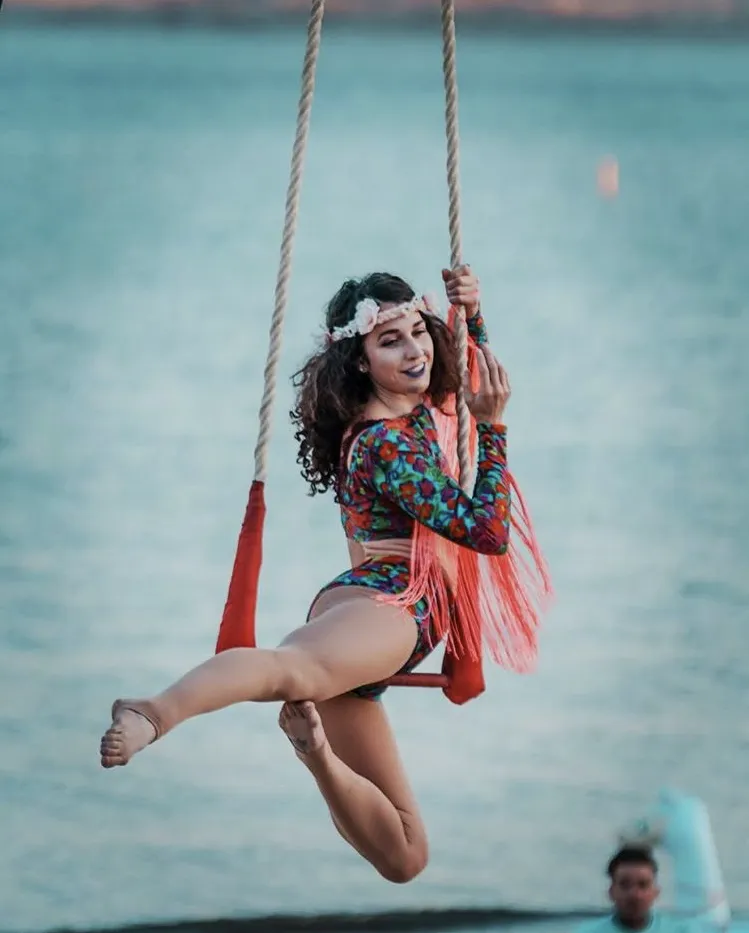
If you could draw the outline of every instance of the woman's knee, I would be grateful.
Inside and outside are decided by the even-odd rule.
[[[410,844],[401,856],[378,868],[379,872],[385,880],[395,884],[406,884],[413,880],[424,871],[428,864],[429,859],[428,846],[425,838],[422,842]]]

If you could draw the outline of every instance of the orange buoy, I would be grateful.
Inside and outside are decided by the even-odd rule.
[[[597,174],[597,186],[600,195],[607,198],[613,198],[617,196],[619,192],[619,165],[617,160],[612,156],[608,156],[599,163]]]

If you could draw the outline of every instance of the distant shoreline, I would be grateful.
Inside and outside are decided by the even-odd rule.
[[[730,40],[742,42],[749,40],[749,16],[724,19],[709,17],[643,17],[620,21],[581,17],[565,18],[520,13],[516,11],[498,10],[489,12],[460,14],[457,23],[459,32],[505,34],[509,36],[634,37],[682,40]],[[72,28],[88,25],[115,27],[146,26],[162,29],[196,29],[262,31],[301,27],[306,23],[306,14],[254,13],[246,10],[218,9],[207,6],[187,7],[157,6],[132,10],[97,7],[83,9],[40,6],[14,6],[11,0],[0,13],[5,24],[34,26],[48,24]],[[347,14],[335,13],[328,16],[324,28],[329,29],[373,33],[433,30],[440,23],[436,15],[403,13],[373,18],[364,14]]]
[[[375,913],[303,914],[279,914],[242,918],[146,923],[103,930],[88,929],[85,933],[417,933],[421,931],[454,931],[521,924],[531,926],[556,921],[579,921],[602,916],[605,912],[599,909],[555,910],[499,908],[468,908],[409,910]]]
[[[505,907],[484,908],[456,908],[327,914],[277,914],[241,918],[144,923],[100,930],[88,929],[84,933],[421,933],[448,931],[454,933],[466,929],[492,928],[521,925],[527,928],[538,928],[552,922],[578,923],[582,921],[606,916],[607,910],[599,908],[558,909],[528,909]],[[733,920],[742,920],[745,915],[740,911]],[[60,929],[57,933],[71,933]]]

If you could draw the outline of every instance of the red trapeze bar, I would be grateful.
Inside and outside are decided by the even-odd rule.
[[[385,684],[389,686],[416,687],[445,688],[450,684],[447,675],[436,673],[412,673],[410,674],[398,674],[385,680]]]

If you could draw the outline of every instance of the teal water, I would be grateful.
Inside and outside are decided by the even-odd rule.
[[[747,846],[749,747],[747,724],[748,489],[749,213],[749,56],[742,46],[465,38],[460,47],[464,253],[480,273],[493,343],[513,376],[510,452],[552,566],[558,597],[545,629],[538,673],[525,679],[491,671],[486,697],[459,710],[431,692],[391,691],[387,700],[431,833],[432,865],[412,886],[389,887],[340,842],[306,773],[293,760],[271,708],[235,709],[187,724],[121,772],[100,771],[96,747],[113,697],[153,691],[211,653],[249,483],[304,36],[3,28],[0,45],[0,930],[17,931],[288,911],[334,911],[499,904],[557,908],[603,905],[603,866],[618,826],[647,807],[660,785],[669,782],[703,797],[710,809],[732,905],[749,909]],[[272,446],[260,632],[268,644],[303,620],[311,594],[346,563],[335,507],[304,495],[288,421],[289,376],[310,345],[324,302],[344,276],[386,266],[431,291],[448,256],[439,40],[433,35],[359,37],[338,30],[327,35],[321,59]],[[595,194],[595,165],[609,152],[621,163],[621,197],[605,202]]]

